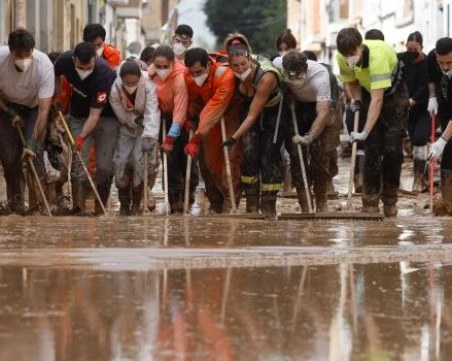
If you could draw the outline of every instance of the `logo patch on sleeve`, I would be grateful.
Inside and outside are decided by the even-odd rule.
[[[105,91],[103,92],[97,92],[96,101],[97,103],[101,104],[105,104],[107,100],[107,92]]]

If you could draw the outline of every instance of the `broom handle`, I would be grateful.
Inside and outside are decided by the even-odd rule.
[[[302,148],[300,144],[297,144],[298,158],[299,156],[300,165],[304,186],[307,201],[308,205],[308,211],[309,213],[313,213],[311,198],[306,172]],[[292,119],[295,135],[299,135],[299,131],[296,117],[294,101],[292,99],[290,107],[291,109]]]
[[[185,179],[184,200],[184,215],[190,214],[189,213],[189,205],[190,187],[191,177],[192,161],[192,157],[189,155],[187,155],[186,175]],[[194,130],[190,129],[189,136],[189,141],[193,136],[193,131]]]
[[[236,214],[237,210],[235,198],[235,193],[233,184],[231,166],[230,162],[229,151],[227,147],[223,147],[224,158],[225,160],[226,174],[229,191],[229,195],[230,199],[232,212]],[[222,117],[221,120],[221,125],[222,141],[225,142],[227,138],[224,117]]]
[[[350,167],[349,183],[348,190],[347,203],[347,207],[350,211],[352,208],[352,197],[354,178],[357,150],[357,143],[355,140],[352,144],[351,162]],[[358,131],[359,121],[359,111],[356,111],[354,115],[354,120],[353,131],[356,132]]]
[[[433,210],[434,186],[434,172],[435,162],[432,158],[432,160],[430,160],[429,169],[429,205],[430,211],[432,214]],[[436,115],[432,114],[432,119],[431,140],[431,144],[435,143],[436,119]]]
[[[164,175],[163,173],[164,179],[164,198],[165,202],[166,214],[168,216],[170,212],[169,200],[168,191],[168,164],[167,155],[164,151],[163,154],[163,159]],[[166,138],[166,119],[162,118],[163,122],[162,127],[162,142],[163,144]]]

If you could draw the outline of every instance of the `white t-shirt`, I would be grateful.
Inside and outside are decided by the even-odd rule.
[[[32,108],[38,106],[38,99],[48,98],[54,96],[55,79],[54,68],[52,63],[46,54],[36,49],[33,50],[32,61],[31,65],[25,72],[21,72],[16,69],[13,58],[10,54],[8,45],[0,47],[0,89],[1,95],[5,100]]]
[[[306,78],[304,81],[296,80],[295,81],[285,80],[291,92],[296,100],[303,102],[308,102],[331,101],[331,95],[330,78],[328,70],[322,65],[314,61],[307,59],[307,65],[308,65]]]

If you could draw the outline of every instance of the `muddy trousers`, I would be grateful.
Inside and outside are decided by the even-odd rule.
[[[120,125],[119,129],[119,133],[113,160],[115,172],[115,184],[118,189],[118,195],[120,203],[120,215],[139,214],[143,195],[144,173],[144,159],[142,149],[142,127],[138,130],[132,130],[125,125]],[[157,155],[158,151],[157,144],[148,156],[148,179],[152,177],[159,165]]]
[[[260,209],[262,213],[271,214],[276,214],[276,196],[281,186],[282,180],[282,173],[283,163],[280,150],[284,139],[283,129],[281,120],[276,143],[274,145],[273,140],[276,128],[277,115],[279,104],[275,106],[266,108],[250,130],[242,139],[243,153],[241,168],[241,177],[246,199],[246,208],[247,212],[256,212]]]
[[[23,213],[24,209],[24,188],[26,183],[23,171],[23,163],[21,159],[23,148],[17,129],[12,126],[9,116],[5,112],[0,112],[0,160],[2,164],[6,183],[7,199],[8,205],[12,212]],[[24,106],[13,104],[9,105],[20,114],[24,122],[22,131],[26,140],[30,139],[34,128],[38,110],[38,108],[31,109]],[[38,142],[36,157],[33,161],[40,180],[43,187],[45,186],[45,170],[43,156],[43,146],[45,138],[45,133]],[[33,174],[29,170],[27,177],[29,192],[30,209],[42,201],[41,197],[38,191]]]
[[[409,102],[408,101],[408,92],[406,87],[403,83],[395,91],[392,95],[385,96],[379,118],[375,126],[364,143],[365,152],[363,186],[363,192],[362,201],[364,210],[373,210],[379,207],[380,197],[385,207],[391,207],[396,205],[398,199],[397,195],[400,183],[401,169],[403,158],[403,137],[406,132],[406,125],[408,117]],[[360,122],[365,122],[367,114],[367,110],[370,100],[370,95],[363,89],[363,100],[364,108],[360,115]]]
[[[90,147],[93,140],[95,141],[96,167],[94,180],[96,185],[97,190],[104,206],[106,206],[110,192],[111,185],[113,177],[113,157],[118,135],[118,122],[116,118],[112,117],[102,117],[102,115],[95,129],[85,140],[82,149],[82,157],[86,166],[88,161],[90,151]],[[77,156],[74,154],[72,166],[71,178],[73,194],[74,211],[79,212],[85,210],[86,195],[89,185],[87,177]],[[69,124],[74,140],[81,132],[87,118],[78,118],[71,116],[69,118]],[[101,208],[96,199],[96,213],[101,213]]]
[[[187,161],[187,157],[184,152],[184,148],[188,142],[190,136],[183,128],[179,136],[176,140],[175,139],[173,150],[167,154],[168,172],[168,195],[171,213],[179,212],[183,212],[183,208],[185,184]],[[194,203],[194,193],[199,182],[199,176],[197,160],[193,158],[192,163],[190,183],[190,205]],[[167,131],[171,128],[172,119],[165,117],[166,121],[166,127]]]
[[[309,147],[303,147],[303,154],[304,162],[309,183],[313,183],[313,189],[316,199],[316,207],[317,211],[326,211],[326,195],[327,187],[334,175],[334,167],[331,167],[328,143],[331,135],[329,132],[332,128],[328,130],[326,129],[311,143]],[[290,155],[291,163],[292,181],[299,195],[299,201],[303,212],[307,211],[307,204],[305,198],[304,186],[297,146],[292,143],[292,138],[295,133],[291,120],[288,124],[286,135],[286,145],[291,145],[287,147]],[[316,116],[316,103],[306,103],[296,102],[295,112],[300,135],[304,135],[309,131]]]

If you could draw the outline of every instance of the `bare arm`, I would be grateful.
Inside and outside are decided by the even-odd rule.
[[[442,135],[443,138],[447,141],[449,141],[452,137],[452,120],[449,120],[448,124]]]
[[[366,122],[363,130],[369,134],[374,127],[380,115],[381,110],[383,102],[383,98],[385,89],[377,89],[371,91],[371,99],[367,116]]]
[[[311,134],[312,138],[312,139],[316,139],[322,132],[324,129],[328,120],[328,117],[330,113],[330,102],[328,101],[318,101],[316,105],[316,112],[317,114],[315,119],[310,129],[309,133]]]
[[[52,103],[52,97],[48,97],[50,98],[45,98],[39,99],[38,104],[38,113],[33,131],[32,138],[32,139],[37,140],[41,138],[44,133],[47,123],[49,114],[49,110]]]
[[[253,125],[262,111],[271,93],[277,86],[277,81],[276,76],[272,73],[266,73],[261,79],[257,87],[256,92],[253,99],[248,112],[247,116],[237,131],[234,133],[233,137],[236,141],[245,134]]]
[[[83,138],[85,138],[91,134],[92,132],[96,127],[99,121],[103,108],[92,108],[91,106],[89,115],[84,125],[80,134]]]

